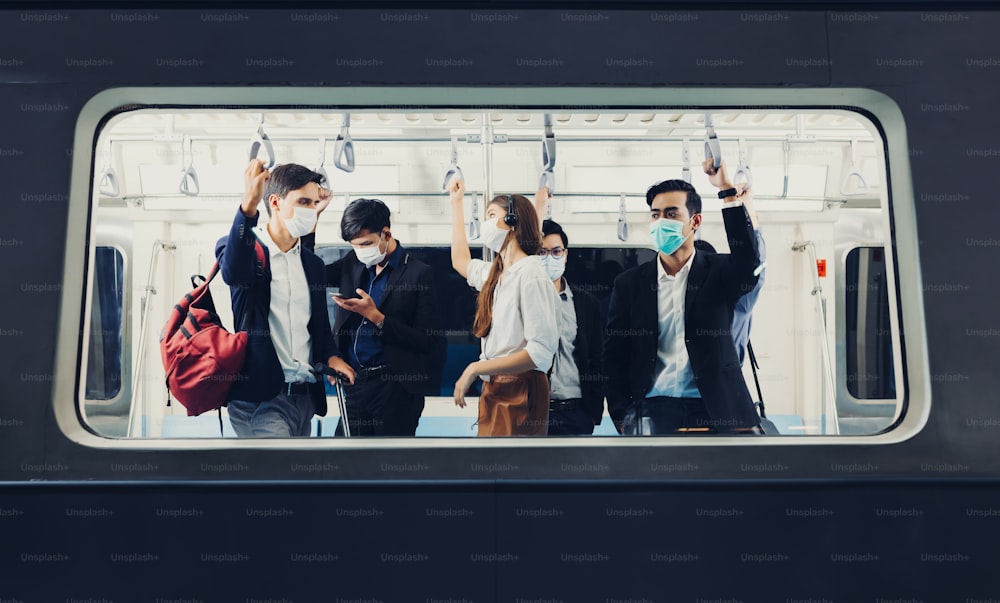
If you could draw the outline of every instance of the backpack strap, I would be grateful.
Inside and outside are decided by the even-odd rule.
[[[263,276],[266,268],[266,257],[263,246],[259,240],[255,240],[254,245],[255,254],[257,262],[257,276]]]
[[[264,275],[266,267],[267,259],[263,246],[259,240],[254,240],[254,247],[256,263],[256,275],[259,277]],[[235,326],[237,331],[246,331],[246,325],[250,311],[250,307],[248,303],[246,312],[244,315],[240,324]]]
[[[757,404],[761,418],[767,418],[761,389],[757,372],[759,366],[750,341],[748,340],[747,345],[747,349],[758,395],[758,402]]]
[[[190,277],[192,288],[197,288],[204,284],[213,280],[220,270],[220,266],[217,260],[213,265],[208,277],[196,274]],[[202,282],[197,282],[199,278]]]

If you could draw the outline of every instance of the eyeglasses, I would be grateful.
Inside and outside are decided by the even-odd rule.
[[[537,256],[544,257],[550,254],[556,258],[561,258],[566,250],[565,248],[561,247],[557,247],[550,249],[542,248],[538,251]]]

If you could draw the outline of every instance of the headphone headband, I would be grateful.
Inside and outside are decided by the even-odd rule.
[[[508,193],[507,198],[507,213],[504,218],[504,223],[511,228],[517,227],[518,219],[514,209],[514,196]]]

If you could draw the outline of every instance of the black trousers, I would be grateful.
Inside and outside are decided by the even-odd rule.
[[[757,428],[739,429],[728,426],[726,420],[713,419],[709,414],[701,398],[681,398],[657,396],[640,400],[635,411],[626,416],[625,427],[625,434],[646,435],[684,435],[717,434],[729,435],[738,434],[762,434]]]
[[[557,406],[550,409],[548,421],[548,435],[553,436],[588,435],[593,435],[594,425],[592,419],[579,405],[577,400],[577,404]]]
[[[381,375],[370,379],[358,381],[353,385],[344,385],[345,401],[351,436],[413,436],[424,408],[425,396],[408,393],[398,382],[389,380],[390,375]],[[336,435],[343,436],[343,416],[337,426]]]

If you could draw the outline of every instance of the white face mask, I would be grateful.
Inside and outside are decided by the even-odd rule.
[[[509,231],[499,227],[499,223],[502,218],[499,218],[495,221],[484,221],[481,228],[481,236],[484,244],[495,253],[499,253]]]
[[[379,246],[382,240],[384,232],[380,236],[378,241],[375,246],[361,247],[353,247],[358,260],[365,264],[369,268],[380,263],[384,260],[387,254],[387,250],[388,246],[386,246],[386,251],[380,251]]]
[[[550,280],[554,281],[562,277],[566,266],[565,256],[560,258],[556,258],[550,255],[547,255],[542,258],[542,264]]]
[[[318,220],[318,210],[299,207],[293,207],[293,217],[290,219],[284,219],[285,225],[290,235],[297,238],[311,233],[314,229]]]

